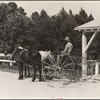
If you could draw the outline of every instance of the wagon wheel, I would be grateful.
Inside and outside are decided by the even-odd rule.
[[[42,68],[42,72],[44,80],[48,83],[48,85],[53,87],[56,86],[56,87],[59,86],[61,87],[64,86],[64,85],[69,83],[72,82],[73,78],[74,65],[73,61],[69,55],[67,54],[60,54],[56,52],[51,53],[53,54],[47,56],[46,59],[43,60],[42,63],[43,61]]]

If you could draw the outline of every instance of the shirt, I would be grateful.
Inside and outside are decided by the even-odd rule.
[[[65,48],[62,52],[62,53],[66,53],[70,54],[72,51],[73,47],[72,43],[68,42],[65,46]]]

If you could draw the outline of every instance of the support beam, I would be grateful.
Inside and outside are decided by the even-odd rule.
[[[82,77],[85,78],[87,77],[87,52],[86,54],[85,50],[87,43],[87,39],[84,31],[82,34]]]
[[[95,75],[99,75],[99,62],[97,60],[95,68]]]
[[[91,38],[87,45],[85,49],[85,52],[87,52],[87,51],[93,42],[95,38],[97,35],[98,31],[96,31]]]

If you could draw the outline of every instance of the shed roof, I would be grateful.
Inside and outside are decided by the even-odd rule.
[[[74,30],[85,31],[98,31],[96,30],[100,31],[100,17],[99,19],[93,20],[84,24],[74,28],[76,29]]]

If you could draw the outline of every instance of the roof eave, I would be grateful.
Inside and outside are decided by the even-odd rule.
[[[100,27],[77,27],[73,30],[79,30],[77,31],[84,32],[82,31],[87,32],[91,32],[100,31]]]

